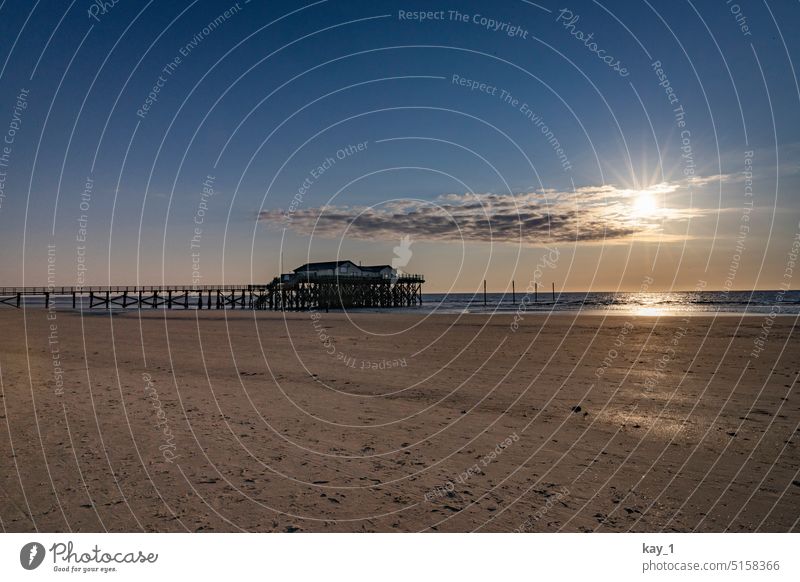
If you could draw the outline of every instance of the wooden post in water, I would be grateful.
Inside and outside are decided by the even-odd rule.
[[[552,284],[552,299],[554,303],[556,301],[554,285],[554,281]]]
[[[534,285],[535,285],[534,294],[534,298],[535,302],[538,302],[538,282],[535,282]]]
[[[515,304],[515,283],[513,279],[512,282],[512,304]]]
[[[484,294],[484,306],[488,305],[487,304],[487,297],[486,284],[486,280],[484,280],[483,291],[484,291],[483,296]]]

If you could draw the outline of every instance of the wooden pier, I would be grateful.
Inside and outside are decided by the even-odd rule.
[[[225,285],[106,286],[68,287],[0,287],[0,307],[23,308],[27,297],[44,297],[44,307],[49,308],[71,303],[72,309],[239,309],[293,311],[319,309],[411,307],[422,304],[422,285],[425,279],[419,275],[404,275],[393,279],[338,276],[298,278],[292,282],[281,282],[279,278],[266,285],[239,284]]]
[[[134,309],[181,308],[210,309],[253,308],[267,290],[266,285],[206,285],[200,286],[169,285],[165,286],[97,286],[75,287],[0,287],[0,304],[19,308],[24,305],[23,297],[44,297],[46,309],[58,298],[71,300],[72,308],[84,307],[89,309],[136,308]]]

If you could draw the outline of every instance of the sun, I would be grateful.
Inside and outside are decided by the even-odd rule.
[[[644,218],[655,216],[658,212],[658,204],[652,193],[646,191],[642,191],[637,194],[633,204],[633,211],[636,216]]]

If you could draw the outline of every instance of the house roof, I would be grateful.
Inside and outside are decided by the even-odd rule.
[[[305,264],[293,270],[296,273],[306,271],[335,269],[344,264],[349,264],[357,267],[351,260],[342,260],[340,261],[316,262]]]
[[[379,272],[384,269],[392,269],[394,268],[389,265],[376,265],[372,266],[362,266],[360,267],[362,271],[373,272]]]

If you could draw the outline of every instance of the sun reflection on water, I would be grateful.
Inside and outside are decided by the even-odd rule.
[[[671,299],[670,295],[665,293],[659,293],[649,292],[636,294],[630,297],[630,307],[633,314],[637,316],[648,317],[652,317],[672,315],[684,311],[686,306],[676,305]]]
[[[641,306],[634,308],[633,313],[637,316],[647,317],[662,316],[668,315],[676,313],[676,310],[662,307],[650,306]]]

